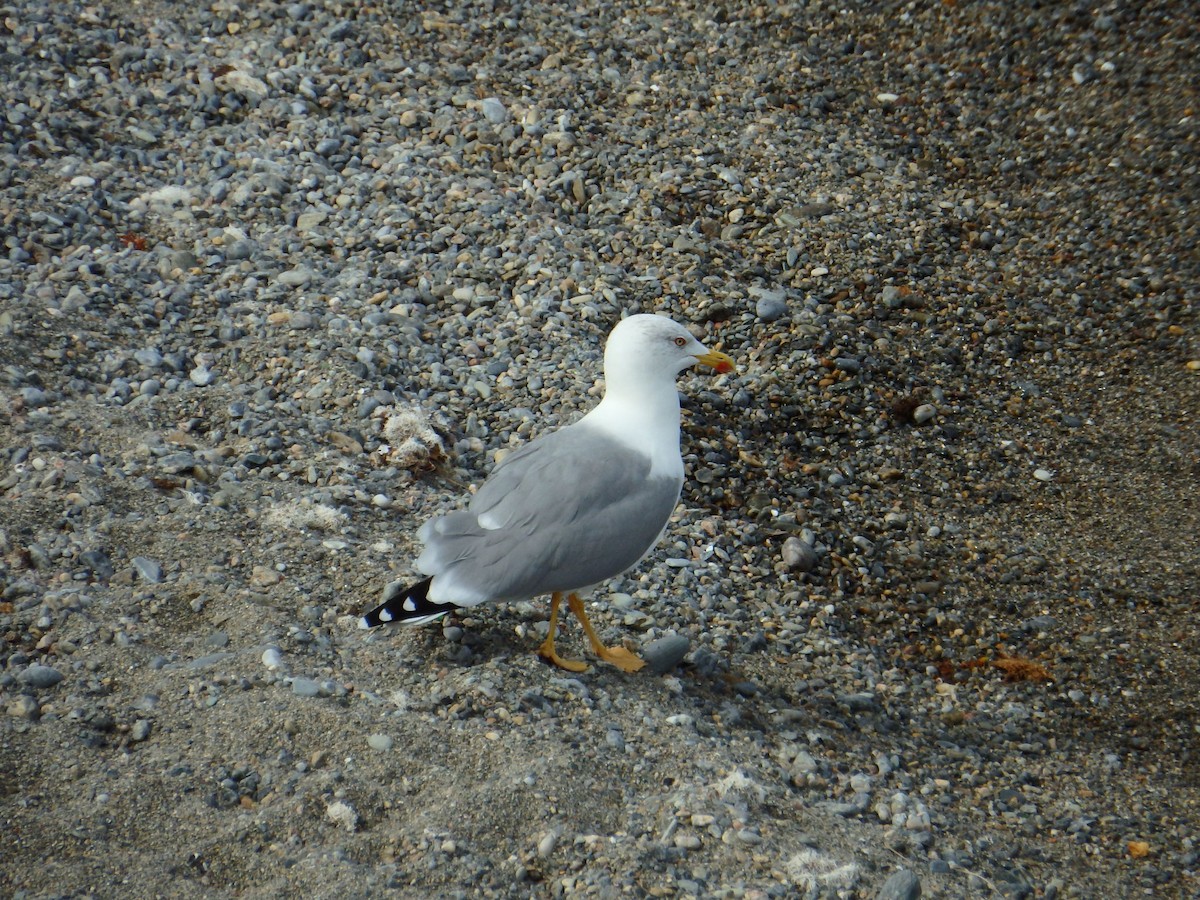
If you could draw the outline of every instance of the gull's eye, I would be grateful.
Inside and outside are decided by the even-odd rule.
[[[675,345],[681,347],[686,346],[688,342],[685,338],[681,337],[676,337],[674,340]]]

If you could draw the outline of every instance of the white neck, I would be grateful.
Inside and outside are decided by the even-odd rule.
[[[637,386],[618,383],[608,382],[604,399],[578,423],[598,430],[616,440],[651,457],[651,476],[682,478],[683,473],[680,455],[680,411],[678,393],[672,380],[654,389],[643,383]]]

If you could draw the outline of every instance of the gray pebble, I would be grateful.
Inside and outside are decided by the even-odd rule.
[[[137,556],[130,561],[132,565],[142,579],[152,584],[157,584],[162,582],[163,578],[163,570],[159,563],[146,557]]]
[[[18,676],[18,680],[23,684],[38,689],[52,687],[63,680],[64,676],[55,668],[39,664],[34,664],[23,670]]]
[[[649,669],[656,674],[665,674],[675,668],[683,659],[689,650],[690,642],[687,637],[679,634],[669,634],[650,643],[644,647],[641,654]]]
[[[223,630],[219,630],[214,632],[206,638],[205,642],[206,646],[216,649],[220,649],[226,647],[229,643],[229,636],[227,632]]]
[[[22,400],[25,406],[30,409],[42,407],[49,405],[51,401],[51,395],[47,392],[39,388],[30,387],[22,389],[21,394]]]
[[[215,653],[206,654],[196,658],[188,663],[189,668],[196,669],[203,669],[228,659],[231,654],[227,652],[213,652]]]
[[[296,696],[308,698],[316,697],[321,694],[321,689],[319,683],[313,680],[305,677],[295,677],[292,682],[292,691]]]
[[[99,579],[103,581],[111,578],[115,570],[107,554],[101,550],[89,550],[79,555],[79,561]]]
[[[276,276],[276,281],[283,285],[291,287],[298,287],[307,284],[313,277],[311,270],[304,266],[298,266],[294,268],[283,272]]]
[[[250,259],[255,253],[257,249],[257,245],[254,241],[241,239],[230,242],[225,248],[225,254],[227,259],[232,260],[241,260]]]
[[[137,719],[130,731],[130,740],[133,742],[140,742],[146,740],[149,736],[151,732],[151,724],[149,720],[143,719]]]
[[[1042,631],[1051,631],[1057,627],[1058,621],[1054,616],[1046,615],[1041,615],[1022,622],[1020,627],[1025,631],[1037,632]]]
[[[917,900],[921,895],[921,886],[919,878],[909,870],[903,869],[892,874],[885,882],[876,896],[876,900]]]
[[[761,289],[758,293],[758,297],[755,307],[755,313],[758,319],[764,322],[773,322],[779,320],[788,313],[788,306],[785,292],[781,290],[771,290]]]
[[[695,672],[704,677],[710,677],[715,675],[720,666],[721,658],[711,650],[701,645],[692,653],[690,663]]]
[[[818,764],[814,757],[806,750],[798,750],[793,759],[791,768],[793,775],[797,774],[806,775],[817,772],[819,768]]]
[[[508,111],[502,102],[497,97],[490,97],[481,100],[481,110],[485,118],[491,123],[495,125],[499,125],[505,123],[508,119]]]
[[[873,693],[861,693],[845,694],[838,697],[839,702],[843,703],[851,712],[863,712],[873,710],[877,708],[877,699]]]
[[[858,794],[850,801],[832,801],[822,805],[832,814],[844,817],[850,817],[862,814],[869,808],[870,796],[865,794]]]
[[[793,536],[786,539],[781,550],[781,557],[784,563],[791,571],[808,572],[814,568],[817,562],[817,554],[812,546],[800,538]]]
[[[624,752],[626,745],[623,732],[619,729],[615,728],[610,728],[606,734],[606,743],[613,749],[619,752]]]
[[[162,365],[162,354],[154,347],[144,347],[141,349],[133,351],[133,359],[135,359],[147,368],[157,368]]]

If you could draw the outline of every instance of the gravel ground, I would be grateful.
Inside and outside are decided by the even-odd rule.
[[[89,5],[68,1],[0,6],[4,103],[0,143],[0,893],[15,897],[710,897],[913,898],[1194,897],[1200,894],[1200,648],[1196,631],[1200,381],[1196,6],[1183,3],[532,4],[166,3]],[[739,359],[735,376],[684,376],[686,488],[665,542],[633,573],[600,589],[591,606],[604,638],[646,653],[654,670],[630,677],[606,666],[569,678],[534,658],[547,610],[542,598],[415,629],[365,634],[353,626],[388,581],[410,575],[416,527],[487,475],[498,453],[576,417],[595,401],[603,335],[629,311],[664,311]]]

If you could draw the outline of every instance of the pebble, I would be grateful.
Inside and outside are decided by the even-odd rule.
[[[539,858],[547,858],[552,854],[558,843],[559,835],[555,830],[547,833],[538,841],[536,851]]]
[[[792,772],[807,775],[818,771],[819,767],[813,756],[804,749],[796,751],[792,764]]]
[[[921,404],[914,409],[912,413],[913,422],[918,425],[926,424],[934,418],[937,414],[936,407],[930,404]]]
[[[801,572],[809,572],[817,565],[818,558],[814,548],[799,537],[791,536],[784,541],[781,552],[782,561],[789,570]]]
[[[281,273],[276,277],[276,281],[280,284],[289,287],[299,287],[307,284],[313,279],[313,273],[307,266],[298,266]]]
[[[299,697],[310,698],[320,696],[322,693],[321,687],[319,683],[311,679],[303,677],[297,677],[292,680],[291,686],[293,694]]]
[[[19,681],[26,686],[37,689],[43,689],[52,687],[63,681],[64,675],[55,668],[39,664],[33,664],[21,671],[17,676]]]
[[[189,380],[198,387],[204,387],[210,385],[216,380],[216,375],[208,368],[204,366],[198,366],[189,371]]]
[[[607,731],[605,739],[609,747],[619,752],[624,752],[627,746],[624,737],[623,733],[620,729],[612,728]]]
[[[876,900],[916,900],[923,894],[919,878],[909,870],[901,869],[888,877],[876,895]]]
[[[79,557],[80,563],[87,567],[99,580],[106,581],[114,575],[115,569],[108,555],[103,550],[93,549],[81,553]]]
[[[673,633],[651,642],[641,649],[641,656],[650,671],[658,675],[663,675],[671,671],[684,659],[690,648],[690,641],[686,636]]]
[[[502,101],[495,97],[489,97],[481,100],[481,109],[486,119],[494,125],[501,125],[508,121],[509,116],[508,111]]]
[[[155,561],[144,557],[139,556],[131,559],[131,564],[142,580],[152,584],[157,584],[163,582],[163,571],[161,565]]]
[[[834,360],[834,367],[841,371],[852,373],[857,373],[861,371],[862,365],[861,361],[854,357],[839,357]]]
[[[368,736],[367,743],[371,749],[382,752],[391,751],[394,742],[391,735],[375,733]]]
[[[752,295],[756,295],[755,313],[758,319],[768,323],[777,321],[785,316],[788,311],[787,296],[785,290],[758,288],[751,291]]]

